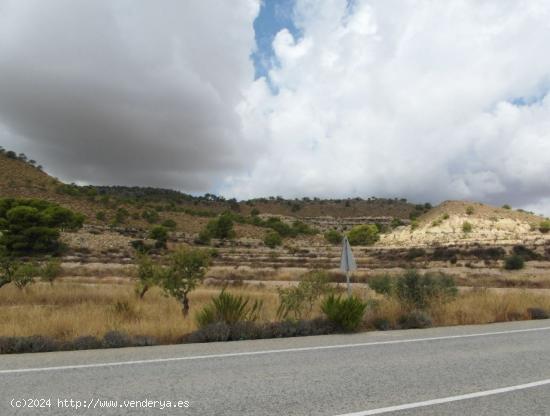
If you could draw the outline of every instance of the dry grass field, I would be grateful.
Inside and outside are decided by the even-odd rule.
[[[179,343],[184,335],[196,329],[194,315],[214,296],[220,292],[220,288],[201,287],[191,294],[191,313],[187,320],[183,318],[179,305],[176,301],[163,295],[162,291],[156,288],[148,292],[142,300],[138,299],[130,283],[87,283],[62,281],[53,285],[38,283],[22,291],[11,285],[3,287],[0,291],[0,336],[20,336],[43,335],[63,342],[84,335],[100,337],[109,331],[116,330],[132,335],[143,335],[155,338],[159,344]],[[479,324],[515,320],[530,319],[528,308],[536,307],[550,310],[550,295],[531,291],[497,291],[489,289],[475,289],[462,292],[456,299],[448,303],[432,305],[426,312],[432,317],[433,325],[448,325]],[[405,311],[396,300],[382,297],[364,288],[356,288],[356,294],[362,298],[371,300],[365,318],[364,329],[373,329],[376,319],[386,319],[393,328]],[[228,290],[232,293],[262,300],[264,305],[261,317],[265,322],[275,320],[278,301],[277,289],[270,287],[245,286]],[[321,314],[318,307],[315,314]]]

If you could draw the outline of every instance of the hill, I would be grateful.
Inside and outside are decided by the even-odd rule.
[[[520,210],[513,210],[509,208],[500,208],[475,202],[461,201],[446,201],[421,216],[409,226],[397,228],[382,238],[380,244],[384,245],[411,246],[419,246],[439,244],[461,244],[465,243],[496,244],[535,243],[539,240],[545,239],[545,234],[539,230],[539,226],[544,217]]]

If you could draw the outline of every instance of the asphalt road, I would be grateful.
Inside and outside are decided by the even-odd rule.
[[[0,415],[306,415],[355,416],[376,414],[399,415],[550,415],[550,321],[530,321],[514,323],[314,337],[158,347],[0,356]],[[26,404],[43,405],[38,408],[15,408],[11,405],[21,405]],[[167,401],[181,407],[168,409]],[[116,408],[103,408],[108,403]]]

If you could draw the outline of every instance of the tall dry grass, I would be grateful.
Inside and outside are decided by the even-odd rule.
[[[504,290],[484,289],[472,289],[460,293],[457,298],[449,302],[434,302],[426,311],[431,317],[434,326],[444,326],[478,324],[482,324],[530,319],[529,308],[541,308],[550,313],[550,296],[542,293],[538,294],[533,292],[512,290],[508,292]],[[395,298],[376,296],[373,308],[369,308],[365,321],[367,327],[372,327],[374,322],[378,319],[387,319],[392,327],[396,327],[400,317],[408,312]]]
[[[0,289],[0,336],[19,336],[42,335],[65,341],[84,335],[90,335],[100,337],[110,330],[124,331],[130,335],[145,335],[155,337],[159,343],[177,343],[183,335],[196,329],[194,314],[219,293],[220,289],[201,288],[193,292],[190,297],[191,313],[187,319],[183,318],[180,306],[174,299],[164,296],[161,290],[157,288],[150,290],[141,301],[135,294],[133,286],[128,284],[77,284],[61,282],[52,285],[38,283],[22,291],[10,285]],[[257,288],[228,289],[229,292],[262,300],[264,304],[262,319],[269,320],[274,319],[278,300],[276,292]]]
[[[38,283],[24,290],[8,285],[0,289],[0,336],[22,336],[41,335],[64,341],[85,335],[100,337],[110,330],[123,331],[130,335],[152,336],[160,343],[178,343],[184,335],[196,329],[195,314],[220,292],[220,288],[202,287],[192,293],[190,298],[191,312],[189,318],[184,319],[179,305],[174,299],[164,296],[160,289],[155,288],[148,292],[142,301],[137,297],[132,284],[97,284],[58,282],[53,285]],[[500,292],[493,290],[474,289],[462,293],[453,301],[446,303],[435,303],[426,311],[432,318],[434,325],[449,325],[480,324],[513,320],[529,319],[528,308],[537,307],[550,311],[550,295],[523,291]],[[366,288],[356,287],[354,291],[357,296],[371,301],[365,317],[365,328],[372,328],[376,320],[381,318],[389,321],[391,327],[397,327],[399,319],[406,311],[396,299],[379,296]],[[229,292],[264,301],[261,319],[267,321],[275,320],[279,297],[275,288],[251,286],[246,286],[239,288],[228,288]],[[313,314],[321,315],[320,308],[317,304]]]

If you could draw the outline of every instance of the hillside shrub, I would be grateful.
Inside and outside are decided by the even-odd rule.
[[[473,229],[473,228],[472,224],[466,221],[464,221],[462,225],[462,231],[465,233],[470,233]]]
[[[539,227],[539,231],[542,233],[548,233],[550,230],[550,220],[544,220],[540,222]]]
[[[358,298],[354,296],[347,298],[337,297],[332,294],[325,299],[322,303],[321,308],[323,312],[331,322],[332,322],[339,328],[347,332],[352,332],[358,329],[362,321],[367,304]]]
[[[281,245],[282,243],[282,239],[280,234],[276,231],[271,231],[266,234],[264,238],[264,244],[268,247],[273,249],[274,248]]]
[[[513,254],[505,258],[505,262],[504,267],[507,270],[520,270],[524,268],[524,261],[523,257],[517,254]]]
[[[473,206],[470,206],[466,207],[466,214],[469,215],[473,215],[475,211],[475,210]]]
[[[159,248],[165,248],[168,238],[168,231],[165,227],[161,226],[156,226],[152,228],[148,237],[156,241],[156,247]]]
[[[148,223],[153,224],[158,222],[160,218],[159,213],[155,210],[144,210],[141,215],[143,219],[145,219]]]
[[[405,256],[406,259],[410,261],[411,261],[419,257],[422,257],[426,255],[426,251],[424,249],[420,248],[410,248],[407,252]]]
[[[339,232],[335,230],[330,230],[326,232],[325,232],[324,236],[325,240],[331,244],[336,245],[340,244],[342,243],[343,235]]]
[[[445,302],[453,299],[457,296],[458,292],[454,279],[450,276],[442,274],[438,274],[426,273],[422,275],[415,270],[409,270],[395,280],[395,287],[392,289],[398,299],[406,308],[411,310],[427,308],[433,301],[437,300],[441,302]]]
[[[233,324],[244,321],[255,321],[259,318],[263,305],[262,301],[256,300],[252,304],[250,298],[234,295],[225,291],[225,288],[218,296],[211,299],[211,303],[207,305],[197,314],[196,319],[199,327],[204,327],[213,323],[219,322],[223,322],[227,324]]]
[[[176,229],[177,225],[177,224],[174,220],[170,219],[166,219],[160,224],[164,227],[170,229]]]
[[[370,245],[374,243],[379,240],[379,229],[373,224],[363,225],[357,226],[353,228],[349,231],[348,236],[349,243],[352,245]]]

